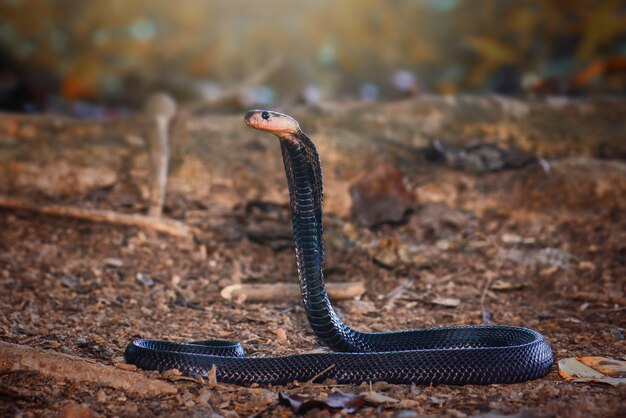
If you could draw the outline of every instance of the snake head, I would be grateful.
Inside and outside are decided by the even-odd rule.
[[[271,133],[279,137],[296,134],[299,132],[299,124],[296,120],[289,116],[281,113],[267,110],[252,109],[246,113],[244,120],[247,125],[252,128]]]

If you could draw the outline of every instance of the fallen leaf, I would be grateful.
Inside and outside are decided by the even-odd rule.
[[[285,342],[287,341],[287,336],[285,330],[282,328],[278,328],[271,331],[277,336],[278,340],[278,341]]]
[[[595,270],[595,266],[592,262],[586,261],[582,261],[578,263],[578,268],[582,270],[593,271]]]
[[[217,384],[217,368],[215,364],[213,364],[207,375],[207,386],[211,387],[215,387]]]
[[[328,395],[326,400],[326,404],[331,408],[341,409],[349,413],[354,413],[363,406],[365,399],[365,395],[357,395],[340,392],[333,392]]]
[[[593,356],[595,357],[578,357],[577,360],[588,366],[593,368],[610,377],[624,379],[626,379],[626,361],[622,361],[604,357]]]
[[[283,405],[290,406],[294,413],[298,414],[302,414],[312,409],[318,408],[322,409],[327,406],[324,402],[317,400],[310,398],[312,397],[297,394],[291,395],[286,394],[282,392],[279,392],[279,404]]]
[[[460,303],[460,299],[448,297],[438,297],[438,296],[428,301],[433,304],[452,308],[457,307]]]
[[[137,366],[132,364],[122,363],[119,363],[115,364],[115,367],[122,370],[132,371],[136,371],[137,370]]]
[[[527,244],[525,245],[533,244],[536,242],[535,238],[531,237],[525,238],[518,235],[509,233],[506,233],[502,235],[501,239],[503,243],[512,244]]]
[[[468,416],[467,414],[457,409],[456,409],[450,408],[452,409],[448,409],[444,412],[447,414],[457,418],[464,418]]]
[[[162,372],[161,375],[162,378],[170,380],[175,380],[179,377],[183,375],[182,374],[178,369],[170,369]]]
[[[490,287],[491,289],[501,291],[517,290],[523,288],[524,284],[520,282],[516,281],[510,281],[499,279],[493,282]]]
[[[339,392],[333,392],[329,394],[325,400],[320,400],[314,399],[309,396],[296,394],[289,395],[279,391],[279,404],[290,406],[295,414],[302,414],[312,409],[322,409],[326,408],[335,409],[341,409],[348,413],[353,413],[362,407],[365,401],[365,395],[356,395]]]
[[[396,403],[400,402],[398,399],[390,397],[375,391],[365,392],[365,402],[375,405],[391,403]]]
[[[406,409],[412,408],[416,408],[421,405],[420,404],[420,403],[414,400],[410,399],[403,399],[395,405],[396,407],[401,408],[408,408]]]
[[[74,402],[70,402],[63,407],[59,413],[58,418],[90,418],[94,416],[93,412],[87,405],[78,404]]]
[[[558,362],[559,370],[559,375],[566,380],[576,382],[590,382],[605,383],[614,386],[626,383],[626,361],[621,361],[603,357],[579,357],[577,358],[569,358],[563,359]]]
[[[107,266],[114,267],[122,267],[124,264],[123,260],[117,258],[109,257],[111,258],[106,258],[103,260],[103,264]]]
[[[60,347],[61,345],[62,344],[57,341],[46,341],[44,347],[50,349],[55,349]]]
[[[201,385],[205,385],[206,382],[205,381],[201,375],[197,374],[196,374],[192,377]]]

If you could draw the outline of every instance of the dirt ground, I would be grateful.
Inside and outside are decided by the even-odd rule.
[[[365,332],[459,324],[480,324],[488,312],[492,322],[532,327],[546,336],[558,360],[567,357],[597,355],[625,359],[626,195],[597,192],[598,182],[558,183],[556,188],[537,188],[532,180],[546,175],[537,167],[475,175],[432,163],[407,180],[418,202],[402,222],[369,228],[356,223],[354,217],[329,215],[325,219],[327,281],[363,281],[367,291],[359,300],[339,301],[334,305],[347,323]],[[240,304],[224,300],[219,291],[229,284],[287,282],[296,280],[287,206],[252,200],[229,211],[216,211],[182,194],[169,195],[165,214],[198,229],[194,240],[179,239],[137,229],[90,223],[0,209],[0,340],[70,354],[111,366],[123,362],[124,347],[136,337],[181,341],[215,338],[241,340],[249,355],[280,355],[310,351],[320,348],[308,326],[299,300]],[[292,416],[291,408],[277,404],[279,392],[323,397],[334,391],[355,394],[373,391],[394,399],[364,404],[353,416],[415,417],[420,416],[625,417],[626,387],[565,382],[555,367],[540,380],[511,385],[421,387],[381,383],[350,385],[296,383],[281,387],[244,387],[222,384],[213,387],[201,382],[175,378],[176,395],[144,397],[92,383],[79,385],[24,371],[5,371],[0,377],[0,416],[251,416]],[[124,211],[141,211],[143,202],[112,189],[62,202],[81,206],[87,202]],[[345,410],[314,409],[305,416],[349,416]],[[601,162],[584,175],[606,178],[605,163]],[[137,371],[155,379],[154,373]],[[596,198],[580,203],[595,193]]]

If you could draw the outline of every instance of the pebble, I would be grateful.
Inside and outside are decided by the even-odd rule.
[[[398,399],[390,397],[375,391],[365,392],[365,401],[371,404],[377,405],[381,404],[392,403],[396,403],[400,402]]]
[[[102,404],[106,402],[107,400],[107,396],[103,389],[101,389],[97,392],[96,397],[96,401],[100,404]]]
[[[417,412],[410,410],[399,410],[401,411],[397,411],[393,418],[419,418],[420,416]]]
[[[104,265],[112,267],[116,267],[118,268],[123,266],[124,264],[123,260],[122,260],[118,258],[114,258],[110,257],[111,258],[105,258],[103,261]]]
[[[153,279],[149,277],[145,276],[141,273],[137,273],[136,277],[135,278],[135,282],[140,285],[151,288],[155,286],[155,283]]]
[[[274,329],[273,332],[277,337],[279,342],[286,342],[288,339],[285,330],[282,328],[276,328],[278,329]]]
[[[413,207],[415,200],[413,195],[406,186],[403,173],[394,167],[385,165],[381,165],[366,173],[350,187],[350,194],[352,198],[352,212],[356,219],[363,225],[370,226],[388,222],[397,222],[402,221],[407,211]]]
[[[78,404],[74,402],[70,402],[61,409],[59,413],[58,418],[90,418],[94,416],[94,412],[86,405]]]

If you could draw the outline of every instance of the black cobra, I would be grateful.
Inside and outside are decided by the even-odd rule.
[[[438,384],[472,384],[513,383],[537,378],[546,374],[553,362],[553,353],[541,334],[531,329],[509,326],[462,326],[420,329],[392,332],[368,333],[356,331],[342,322],[334,311],[326,292],[322,267],[324,255],[322,237],[322,175],[319,157],[313,142],[300,130],[298,122],[288,116],[275,112],[254,110],[247,113],[245,121],[251,127],[275,134],[280,141],[289,190],[298,276],[306,315],[315,334],[334,353],[316,353],[274,357],[245,358],[242,346],[237,343],[219,340],[176,343],[151,340],[136,340],[128,346],[125,352],[126,361],[144,369],[164,371],[175,368],[187,375],[206,376],[214,365],[218,381],[240,384],[284,384],[295,380],[302,381],[332,379],[339,383],[355,383],[378,381],[395,383]]]

